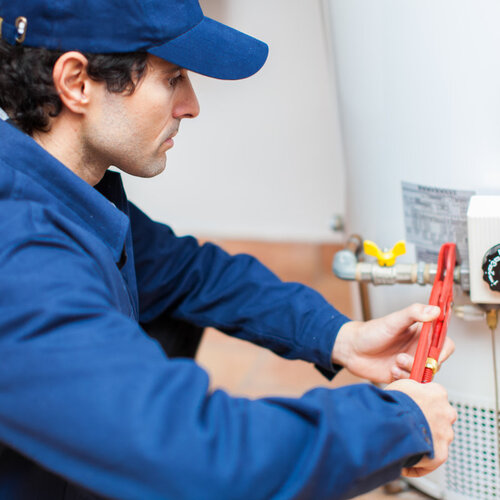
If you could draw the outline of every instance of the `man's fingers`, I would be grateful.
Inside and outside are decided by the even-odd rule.
[[[410,371],[404,370],[401,369],[396,366],[393,366],[391,370],[391,374],[392,378],[393,381],[398,380],[404,379],[408,379],[410,375]]]
[[[397,367],[408,372],[411,371],[413,365],[414,357],[406,353],[401,353],[397,355],[396,360]]]
[[[430,472],[429,470],[421,468],[413,467],[411,468],[403,468],[402,473],[402,475],[406,477],[415,478],[424,476]]]
[[[414,357],[406,353],[399,353],[396,358],[396,365],[393,367],[392,372],[393,376],[397,379],[406,378],[406,372],[411,372],[414,360]],[[439,366],[450,357],[453,353],[455,349],[455,344],[451,338],[447,337],[445,340],[439,359]]]
[[[439,363],[441,364],[442,363],[451,356],[455,349],[455,345],[452,339],[448,337],[446,337],[441,353],[439,359]]]
[[[414,357],[406,353],[399,353],[396,358],[396,364],[391,371],[394,379],[408,378],[410,372],[412,368],[414,360]],[[447,337],[443,346],[439,360],[439,366],[450,357],[453,353],[455,349],[455,344],[451,338]]]
[[[413,363],[413,357],[405,353],[400,353],[396,358],[396,364],[392,366],[391,371],[391,375],[394,381],[395,380],[405,379],[409,378]]]
[[[385,318],[385,322],[388,329],[395,331],[401,331],[406,329],[416,322],[426,322],[431,321],[437,318],[440,312],[440,308],[436,306],[432,306],[421,304],[414,304],[406,308],[388,315]]]

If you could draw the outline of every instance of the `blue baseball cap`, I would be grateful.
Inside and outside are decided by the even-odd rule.
[[[65,51],[76,51],[100,54],[106,53],[147,52],[187,69],[211,77],[230,80],[245,78],[257,72],[267,60],[268,48],[265,43],[209,18],[205,17],[197,0],[0,0],[0,37],[7,43]]]

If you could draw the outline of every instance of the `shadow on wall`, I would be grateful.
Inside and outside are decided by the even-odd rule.
[[[209,17],[223,21],[226,17],[228,12],[228,0],[200,0],[200,4],[205,15]]]

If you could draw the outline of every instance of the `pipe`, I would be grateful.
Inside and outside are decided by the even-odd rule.
[[[436,273],[437,264],[421,262],[410,264],[402,263],[389,267],[381,266],[374,262],[371,263],[363,262],[358,258],[359,250],[357,252],[354,243],[360,236],[354,235],[349,238],[348,243],[344,249],[336,253],[333,261],[332,268],[335,275],[341,279],[361,282],[362,283],[372,283],[376,285],[386,285],[400,283],[412,284],[417,283],[420,285],[433,284]],[[469,277],[469,273],[468,269],[462,266],[456,266],[454,274],[454,282],[460,285],[464,291],[470,291]]]
[[[334,260],[333,266],[336,266],[336,272],[334,268],[335,275],[341,279],[348,280],[355,280],[356,266],[362,259],[361,251],[363,247],[363,240],[361,236],[357,234],[353,234],[349,238],[343,250],[336,253],[336,255],[340,254],[336,265]],[[363,282],[359,281],[358,284],[360,299],[362,316],[362,320],[365,321],[372,319],[371,306],[368,291],[367,284]]]

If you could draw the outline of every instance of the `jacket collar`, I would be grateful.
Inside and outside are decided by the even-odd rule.
[[[80,178],[40,146],[30,137],[4,121],[0,120],[0,160],[13,169],[21,172],[29,177],[45,190],[53,194],[58,201],[66,206],[78,220],[90,229],[111,249],[115,262],[120,261],[129,225],[129,218],[122,212],[127,212],[127,204],[121,181],[120,175],[114,172],[107,172],[100,184],[105,184],[104,195]]]

